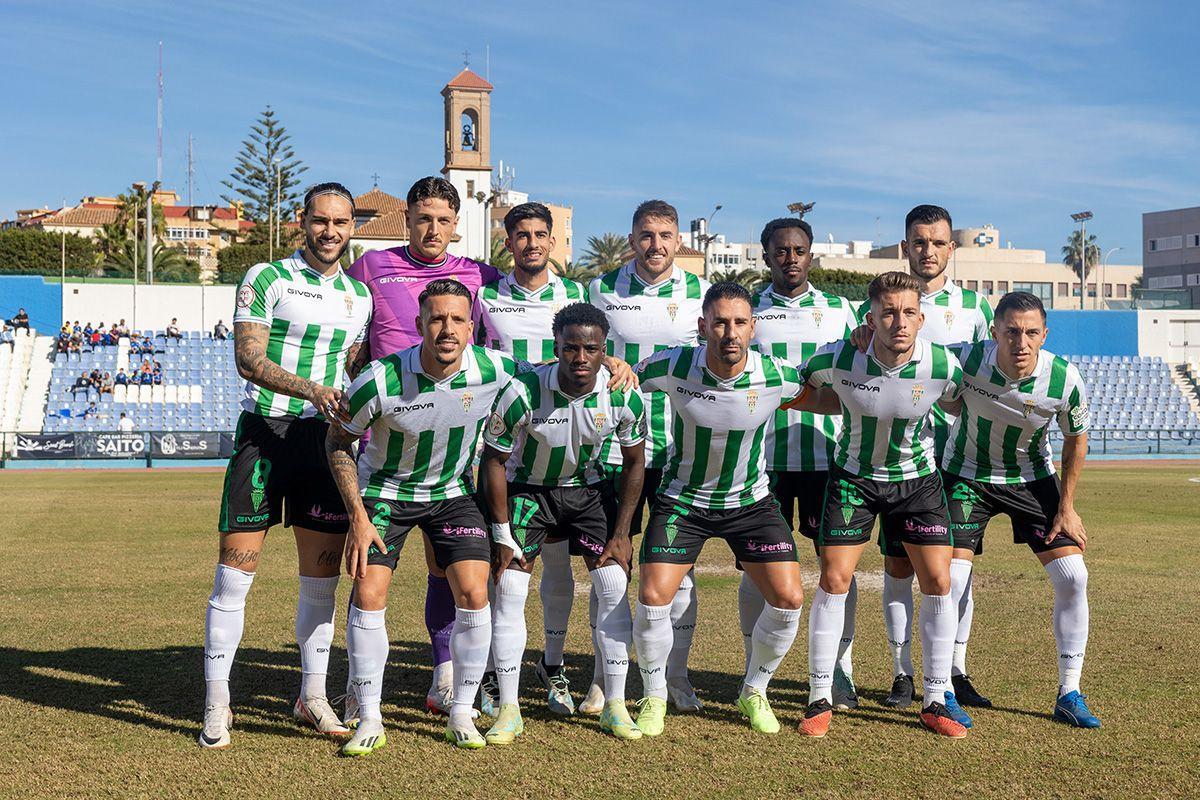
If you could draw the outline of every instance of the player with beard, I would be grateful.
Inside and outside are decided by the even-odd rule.
[[[674,258],[680,244],[677,210],[663,200],[649,200],[640,204],[634,212],[629,242],[633,255],[632,261],[591,281],[587,300],[605,313],[609,321],[608,349],[610,353],[632,365],[665,348],[698,344],[698,320],[702,315],[702,302],[709,283],[675,265]],[[671,603],[671,620],[674,644],[667,662],[667,685],[670,700],[679,712],[699,711],[702,705],[690,682],[687,664],[697,617],[697,601],[694,575],[690,572],[680,581],[678,593]],[[669,399],[664,392],[645,392],[649,435],[643,491],[634,514],[631,531],[635,535],[641,531],[643,510],[647,502],[659,493],[663,469],[666,465],[671,440]],[[598,714],[603,707],[602,676],[594,673],[592,685],[579,710]],[[619,451],[610,448],[608,462],[616,471],[622,461]]]
[[[820,346],[846,338],[856,325],[855,308],[847,298],[825,293],[808,283],[812,259],[812,231],[808,223],[796,218],[778,218],[766,224],[760,238],[772,283],[754,295],[755,332],[752,346],[797,367],[809,359]],[[841,429],[841,416],[826,416],[805,411],[780,409],[768,427],[764,446],[772,490],[787,521],[797,520],[797,530],[816,545],[832,447]],[[852,672],[852,648],[854,636],[857,583],[852,577],[846,604],[846,614],[834,676],[833,707],[844,709],[858,707]],[[751,638],[764,601],[750,577],[744,572],[738,589],[739,615],[748,661],[751,651]]]
[[[474,337],[470,291],[458,281],[442,279],[431,282],[419,297],[421,344],[368,363],[348,389],[348,422],[331,428],[325,445],[331,471],[349,515],[350,530],[345,553],[347,571],[355,581],[347,625],[350,682],[360,717],[356,730],[341,752],[348,756],[364,756],[387,743],[380,711],[383,672],[390,651],[385,619],[389,584],[409,530],[419,525],[438,569],[446,573],[454,594],[455,622],[449,644],[454,682],[445,739],[460,748],[477,749],[487,744],[472,722],[472,705],[487,662],[492,625],[488,591],[491,549],[472,479],[472,466],[480,433],[497,394],[516,371],[516,364],[503,354],[470,344]],[[369,430],[372,435],[356,465],[356,441]]]
[[[446,252],[455,234],[461,204],[457,189],[446,179],[430,176],[419,180],[409,189],[406,200],[409,244],[403,246],[365,253],[350,267],[349,274],[366,284],[371,290],[374,306],[367,344],[349,373],[353,376],[369,359],[378,359],[420,343],[416,320],[420,313],[418,299],[431,281],[449,278],[457,281],[467,288],[473,300],[480,287],[501,277],[501,273],[492,266]],[[455,612],[453,594],[443,571],[436,564],[431,550],[426,546],[425,555],[429,573],[425,607],[426,625],[431,641],[433,676],[426,700],[426,708],[437,713],[447,713],[451,705],[453,680],[449,647]],[[346,708],[346,719],[354,716],[353,708]]]
[[[339,183],[322,183],[306,192],[301,224],[306,244],[288,258],[250,268],[237,290],[234,321],[235,357],[238,370],[247,382],[232,455],[226,471],[219,520],[220,545],[213,590],[207,608],[204,645],[206,692],[204,723],[198,742],[205,748],[220,749],[230,745],[230,668],[243,633],[245,605],[269,528],[280,523],[293,528],[299,559],[299,600],[295,625],[302,666],[302,686],[293,709],[296,718],[331,736],[348,735],[327,699],[325,682],[334,629],[334,597],[338,579],[338,564],[348,526],[346,512],[325,460],[323,444],[329,420],[338,413],[343,370],[363,346],[372,305],[367,286],[344,273],[338,263],[349,244],[355,226],[352,194]]]

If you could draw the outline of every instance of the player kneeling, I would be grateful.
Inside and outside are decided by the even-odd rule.
[[[627,712],[624,699],[632,625],[626,590],[631,556],[630,521],[643,483],[645,424],[642,400],[637,390],[608,389],[609,372],[603,365],[608,323],[602,311],[578,302],[561,309],[553,319],[554,350],[559,360],[513,378],[498,397],[484,435],[485,492],[493,522],[495,593],[492,652],[497,675],[500,706],[495,723],[485,736],[489,744],[511,744],[525,729],[518,703],[520,665],[527,641],[525,609],[532,567],[545,542],[567,540],[571,554],[582,556],[590,574],[599,606],[596,620],[598,657],[603,665],[605,702],[600,727],[620,739],[633,740],[643,735]],[[619,495],[597,459],[608,437],[615,436],[624,457]]]
[[[351,689],[358,703],[359,726],[341,752],[349,756],[364,756],[387,743],[380,710],[383,672],[390,646],[384,622],[390,580],[409,529],[418,525],[431,545],[438,567],[446,571],[457,607],[450,647],[455,686],[445,738],[456,746],[473,750],[486,745],[472,721],[472,706],[486,665],[492,626],[488,595],[490,552],[485,521],[475,497],[470,473],[478,438],[493,400],[516,369],[515,361],[497,352],[469,344],[473,337],[470,291],[456,280],[440,279],[430,282],[419,298],[421,344],[371,362],[349,388],[349,423],[331,427],[326,446],[330,467],[350,517],[345,566],[355,581],[347,628]],[[372,436],[356,467],[353,444],[369,430]]]

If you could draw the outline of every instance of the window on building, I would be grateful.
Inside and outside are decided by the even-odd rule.
[[[993,294],[993,281],[983,281],[983,293],[989,295]]]
[[[1018,292],[1026,292],[1037,296],[1046,306],[1053,307],[1053,294],[1054,284],[1051,282],[1013,282],[1013,291]],[[1065,283],[1059,285],[1065,287]]]
[[[1068,284],[1064,282],[1058,282],[1057,294],[1061,296],[1066,296],[1068,293]],[[1014,286],[1021,285],[1019,284],[1014,284]]]
[[[1195,234],[1190,234],[1188,237],[1188,247],[1200,247],[1200,233]]]
[[[468,197],[473,199],[475,192],[475,180],[466,180],[466,193]]]
[[[1106,283],[1103,289],[1105,298],[1109,298],[1113,297],[1113,285]]]
[[[1119,298],[1127,298],[1128,286],[1124,284],[1119,284],[1116,286],[1117,296]]]
[[[998,292],[1002,294],[1009,292],[1008,285],[1009,285],[1007,281],[998,281]]]
[[[1155,252],[1182,249],[1183,245],[1183,236],[1179,236],[1161,237],[1149,240],[1149,251]]]
[[[973,280],[969,280],[967,283],[967,289],[973,291],[978,291],[978,281]]]

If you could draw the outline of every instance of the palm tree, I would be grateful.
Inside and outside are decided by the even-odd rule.
[[[167,282],[194,282],[198,280],[199,266],[197,262],[187,259],[182,251],[157,243],[153,246],[152,257],[156,280]],[[103,274],[107,277],[131,277],[135,270],[135,260],[134,241],[127,238],[119,251],[105,259],[102,265]],[[136,267],[140,273],[144,265],[144,252],[137,252]]]
[[[555,272],[561,277],[586,285],[603,271],[581,263],[568,261],[565,265],[551,259],[550,263]]]
[[[713,273],[712,278],[712,283],[723,282],[733,282],[741,285],[748,289],[752,289],[759,285],[763,282],[763,275],[762,271],[748,268],[739,270],[737,269],[730,269]]]
[[[491,238],[490,247],[490,251],[487,263],[504,273],[510,273],[514,266],[511,252],[505,246],[505,240],[503,236],[499,234],[494,234]]]
[[[1081,286],[1081,309],[1086,299],[1086,278],[1100,261],[1100,249],[1097,243],[1095,235],[1088,235],[1085,249],[1086,257],[1081,266],[1080,252],[1081,248],[1081,232],[1075,229],[1068,238],[1068,243],[1062,247],[1062,263],[1071,268],[1075,275],[1079,278]]]
[[[625,261],[624,255],[629,249],[627,237],[613,233],[606,233],[599,236],[589,236],[584,252],[579,260],[579,264],[593,270],[597,274],[610,271],[623,265]]]

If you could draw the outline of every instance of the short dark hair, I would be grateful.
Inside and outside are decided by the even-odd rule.
[[[1045,322],[1046,312],[1042,300],[1035,295],[1022,291],[1015,291],[1004,294],[995,309],[994,316],[999,317],[1013,311],[1038,311]]]
[[[656,217],[668,220],[678,227],[679,222],[678,213],[674,206],[662,200],[654,199],[642,202],[635,210],[632,220],[632,228],[636,228],[640,221],[648,217]]]
[[[564,331],[568,326],[592,326],[600,329],[606,338],[610,329],[607,317],[596,307],[588,303],[576,302],[565,306],[554,315],[552,325],[552,333],[556,337]]]
[[[811,226],[800,218],[785,217],[773,219],[764,226],[760,236],[760,241],[765,254],[768,250],[771,238],[777,231],[792,228],[800,229],[807,236],[810,248],[813,242],[813,232]]]
[[[881,274],[875,277],[868,286],[869,299],[873,302],[879,300],[881,295],[905,291],[914,291],[920,299],[922,291],[921,285],[917,278],[906,272],[890,271]]]
[[[449,278],[431,280],[420,294],[418,300],[420,308],[424,308],[426,301],[430,298],[438,296],[457,296],[465,298],[469,305],[473,299],[469,289],[459,281]]]
[[[739,299],[743,300],[749,305],[753,306],[750,292],[741,284],[731,281],[720,281],[710,286],[705,295],[702,304],[702,311],[706,312],[712,304],[720,300],[734,300]]]
[[[511,236],[513,230],[520,221],[531,219],[536,219],[544,221],[548,229],[553,231],[553,219],[550,211],[544,204],[536,202],[527,202],[516,206],[509,210],[505,216],[503,222],[506,233]]]
[[[954,227],[949,213],[944,207],[928,204],[923,204],[915,207],[908,213],[905,219],[905,238],[913,224],[932,224],[944,220],[950,228]]]
[[[406,201],[411,214],[411,209],[422,200],[435,199],[445,199],[456,214],[461,209],[461,201],[457,189],[446,179],[434,176],[427,176],[414,183],[407,193]]]
[[[324,182],[313,185],[306,191],[303,201],[303,213],[307,214],[313,201],[319,196],[333,194],[344,198],[350,203],[352,215],[356,212],[354,197],[347,187],[338,182]]]

